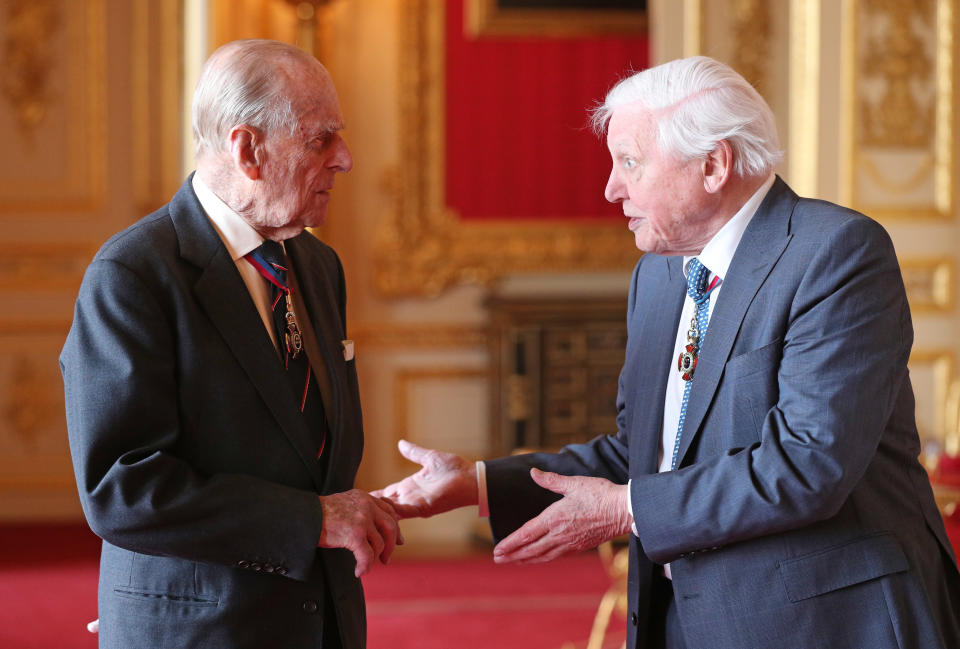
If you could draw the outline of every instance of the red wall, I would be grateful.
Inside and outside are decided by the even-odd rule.
[[[610,164],[605,144],[594,136],[588,126],[588,109],[602,99],[611,86],[631,70],[640,70],[648,65],[648,37],[537,38],[467,37],[464,30],[463,11],[464,0],[448,0],[446,22],[446,202],[465,220],[526,218],[541,219],[588,219],[621,218],[619,209],[603,200],[603,192]]]

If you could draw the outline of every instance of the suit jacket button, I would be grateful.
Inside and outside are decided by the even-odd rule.
[[[287,570],[285,568],[281,567],[277,567],[275,570],[276,574],[283,575],[287,574]]]
[[[245,569],[246,569],[250,567],[250,563],[248,561],[244,560],[239,560],[236,565],[240,568]]]
[[[313,614],[317,612],[319,608],[317,602],[311,600],[307,600],[303,602],[302,607],[303,611],[309,614]]]
[[[250,568],[255,571],[260,571],[262,566],[258,563],[254,562],[255,563],[250,564]]]
[[[632,625],[634,626],[638,626],[638,622],[639,622],[636,612],[631,612],[630,620]]]
[[[263,571],[267,573],[273,573],[275,569],[274,565],[269,564],[265,564],[263,567]]]

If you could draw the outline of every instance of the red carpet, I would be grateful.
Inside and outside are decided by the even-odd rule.
[[[498,566],[488,557],[453,560],[396,560],[388,566],[379,565],[364,580],[368,603],[368,649],[584,649],[596,609],[608,582],[598,558],[590,553],[550,564],[530,567]],[[86,623],[96,617],[96,590],[99,541],[85,527],[76,526],[0,527],[0,649],[95,649],[96,637],[85,632]],[[615,618],[607,647],[619,647],[625,635],[623,619]]]

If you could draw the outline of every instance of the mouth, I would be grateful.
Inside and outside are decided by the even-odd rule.
[[[629,219],[628,224],[628,229],[635,232],[642,224],[644,221],[644,219],[639,217],[626,217]]]

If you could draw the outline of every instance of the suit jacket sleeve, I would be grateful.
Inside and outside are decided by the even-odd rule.
[[[257,477],[254,473],[203,473],[184,457],[200,457],[205,451],[181,433],[191,424],[177,406],[179,398],[176,338],[190,333],[178,330],[160,302],[170,296],[155,295],[151,285],[122,263],[98,256],[86,273],[76,306],[74,323],[61,356],[70,443],[83,509],[94,532],[113,545],[143,553],[228,564],[253,556],[285,567],[289,577],[305,579],[314,561],[322,523],[318,494]],[[212,435],[231,436],[231,419],[224,413],[224,431],[209,431]],[[237,436],[237,454],[244,452],[244,438]]]
[[[890,239],[876,223],[862,217],[844,220],[843,225],[790,245],[810,246],[809,263],[789,273],[799,280],[782,290],[795,290],[788,314],[768,314],[771,318],[785,317],[784,337],[727,362],[725,373],[738,372],[724,380],[750,381],[751,398],[772,403],[761,425],[760,442],[698,461],[675,472],[632,476],[631,494],[634,517],[645,553],[660,563],[675,560],[679,555],[806,526],[830,517],[840,509],[874,457],[906,376],[906,363],[912,341],[909,311],[899,269]]]

